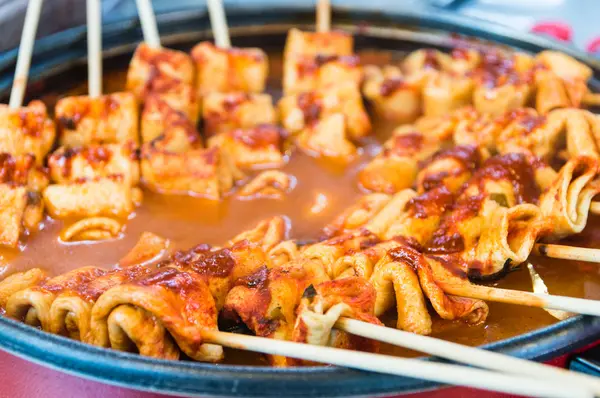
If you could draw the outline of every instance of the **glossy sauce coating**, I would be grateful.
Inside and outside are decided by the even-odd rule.
[[[357,183],[357,172],[379,149],[379,145],[369,141],[358,158],[345,168],[315,160],[296,151],[282,170],[298,179],[296,187],[283,201],[264,199],[245,201],[230,197],[219,203],[193,197],[161,195],[145,191],[143,203],[127,223],[123,238],[91,244],[61,243],[58,236],[65,223],[48,219],[44,222],[43,230],[28,237],[26,246],[22,252],[0,249],[0,277],[35,267],[41,267],[50,271],[50,275],[57,275],[82,266],[112,267],[132,248],[143,231],[150,231],[169,239],[174,249],[188,249],[203,243],[220,246],[242,231],[271,216],[286,215],[291,221],[291,237],[300,240],[312,240],[321,235],[322,228],[346,208],[355,203],[362,194]],[[527,332],[557,322],[554,318],[541,309],[489,302],[490,314],[484,325],[469,326],[462,322],[443,321],[431,310],[433,321],[433,336],[470,345],[480,345]],[[532,257],[531,260],[552,294],[600,299],[600,265]],[[600,247],[600,217],[591,217],[585,232],[569,239],[569,245]],[[494,284],[498,287],[531,291],[531,283],[526,269],[520,269],[510,273]],[[241,351],[226,350],[226,363],[266,365],[259,355]],[[112,92],[123,88],[125,72],[108,74],[104,87]],[[280,87],[280,59],[271,56],[269,87]],[[374,119],[375,140],[382,143],[395,127]],[[260,271],[238,283],[256,287],[267,280],[265,270]],[[382,344],[381,352],[413,357],[419,353]],[[369,62],[389,62],[390,54],[370,51],[363,59],[368,58]],[[393,328],[397,322],[392,311],[381,320]],[[521,181],[523,200],[530,195],[528,182]],[[87,86],[83,84],[67,95],[84,94]],[[416,212],[430,211],[429,206],[414,203]],[[93,292],[80,292],[85,296],[94,296]],[[449,199],[447,193],[441,192],[442,197]],[[227,253],[222,253],[226,263]]]

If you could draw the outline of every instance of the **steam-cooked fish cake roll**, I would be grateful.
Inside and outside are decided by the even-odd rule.
[[[165,48],[153,48],[142,42],[137,48],[133,56],[128,70],[126,86],[127,90],[134,93],[138,100],[142,102],[145,96],[150,90],[150,82],[159,75],[164,75],[164,80],[173,82],[178,81],[192,86],[194,82],[194,67],[193,62],[190,56],[184,52]]]
[[[47,275],[45,271],[39,268],[33,268],[27,271],[15,273],[3,279],[0,283],[0,314],[4,314],[7,301],[9,297],[16,293],[41,284],[47,279]]]
[[[254,127],[263,124],[274,124],[277,118],[271,96],[267,94],[233,93],[210,93],[205,96],[202,113],[205,133],[208,137],[238,129],[245,129]]]
[[[262,267],[253,274],[238,280],[228,294],[223,311],[223,318],[228,319],[239,320],[243,323],[258,336],[286,340],[291,340],[296,320],[296,311],[302,294],[309,285],[314,285],[329,280],[322,266],[314,260],[300,259],[276,268],[269,269]],[[285,357],[268,355],[269,363],[275,366],[285,366],[289,364]]]
[[[121,350],[135,351],[144,355],[162,358],[173,358],[175,354],[171,341],[183,352],[194,360],[210,362],[220,361],[223,357],[222,347],[204,343],[203,330],[217,331],[217,311],[214,300],[208,287],[200,275],[192,271],[188,272],[171,267],[161,267],[150,273],[133,281],[110,288],[99,297],[92,309],[91,330],[95,345]]]
[[[48,165],[52,181],[59,184],[66,184],[89,179],[106,178],[116,175],[120,175],[133,186],[137,185],[139,181],[139,167],[136,154],[131,144],[107,144],[103,145],[93,144],[81,147],[60,147],[48,157]]]
[[[439,139],[429,138],[410,125],[403,125],[394,130],[392,137],[385,142],[381,152],[361,170],[358,177],[360,183],[363,187],[372,191],[392,194],[413,185],[419,169],[418,165],[420,161],[424,160],[440,149],[441,143]]]
[[[56,134],[56,130],[54,122],[50,119],[46,107],[42,101],[35,100],[30,102],[27,106],[15,110],[10,109],[8,105],[0,104],[0,153],[7,153],[14,156],[33,155],[37,164],[42,165],[44,161],[44,156],[51,150]]]
[[[380,211],[389,203],[391,196],[386,194],[379,193],[376,193],[363,196],[353,205],[344,210],[341,214],[323,228],[323,235],[328,238],[345,234],[364,226]]]
[[[417,175],[416,183],[419,194],[440,187],[444,187],[451,192],[457,192],[462,186],[472,175],[474,171],[480,167],[484,159],[484,154],[477,146],[458,146],[438,151],[425,161]]]
[[[123,92],[104,95],[97,98],[92,98],[88,96],[77,96],[61,98],[57,103],[55,110],[60,143],[65,146],[72,147],[94,144],[132,143],[137,146],[139,142],[138,133],[138,120],[139,114],[137,101],[133,93]]]
[[[247,128],[237,128],[217,135],[210,138],[208,143],[209,147],[220,147],[228,152],[238,168],[245,170],[250,169],[275,168],[280,167],[284,164],[285,159],[283,153],[283,141],[287,133],[278,126],[269,124],[260,124],[256,126]]]
[[[37,286],[29,287],[23,290],[13,293],[7,300],[5,309],[6,315],[14,319],[20,320],[31,326],[38,326],[47,331],[51,331],[50,314],[50,309],[53,302],[63,291],[70,290],[97,278],[105,274],[105,271],[95,267],[87,266],[89,267],[82,267],[50,279]]]
[[[525,262],[529,256],[536,241],[542,233],[546,232],[549,226],[548,221],[537,206],[532,204],[521,204],[508,208],[499,206],[491,212],[485,220],[486,224],[483,228],[481,235],[474,249],[464,253],[463,258],[468,265],[468,273],[471,278],[486,278],[493,277],[510,270]]]
[[[441,219],[448,210],[452,209],[456,196],[444,186],[440,186],[423,193],[417,196],[412,196],[405,204],[400,215],[392,221],[382,234],[383,239],[392,239],[398,237],[402,237],[417,243],[419,245],[424,245],[429,241],[439,225]]]
[[[443,289],[444,284],[469,284],[459,262],[454,258],[446,256],[425,256],[410,244],[405,243],[390,250],[388,254],[393,261],[402,262],[409,265],[411,269],[416,270],[422,290],[436,312],[442,319],[451,320],[461,319],[470,324],[479,324],[485,321],[489,313],[489,309],[486,303],[480,300],[447,295]]]
[[[509,208],[521,203],[531,203],[537,201],[539,190],[536,180],[535,164],[532,164],[526,155],[512,153],[490,158],[483,165],[463,187],[452,206],[451,211],[445,214],[427,246],[430,252],[441,253],[453,253],[467,251],[474,247],[479,238],[486,219],[493,210],[500,206]]]
[[[286,217],[278,216],[260,221],[257,225],[250,229],[243,231],[230,240],[228,242],[226,246],[233,246],[239,242],[246,241],[260,246],[265,252],[269,252],[280,243],[289,238],[289,231],[291,227],[291,221]]]
[[[218,311],[223,307],[227,295],[236,280],[243,278],[256,272],[262,266],[272,267],[266,252],[256,244],[243,240],[225,248],[213,248],[209,245],[201,244],[189,250],[174,253],[172,260],[169,264],[180,269],[193,271],[200,275],[207,284],[214,300]]]
[[[209,42],[201,42],[192,48],[191,55],[196,67],[196,90],[198,98],[202,98],[209,93],[213,92],[228,93],[234,92],[259,93],[264,91],[269,69],[267,55],[260,48],[220,48]]]
[[[318,88],[314,90],[286,96],[279,101],[278,108],[283,126],[293,135],[298,134],[320,120],[337,113],[343,114],[347,131],[346,135],[348,139],[357,140],[371,133],[371,123],[364,107],[358,86],[341,80],[338,84]]]
[[[110,288],[136,279],[153,272],[156,268],[154,264],[166,250],[168,245],[168,241],[149,232],[144,232],[132,250],[123,258],[118,263],[119,268],[114,269],[88,282],[77,285],[63,291],[53,302],[50,309],[50,329],[52,333],[63,335],[87,343],[93,343],[93,337],[90,331],[91,312],[94,304],[101,295]]]
[[[227,153],[219,148],[195,149],[180,153],[173,152],[159,148],[153,142],[142,146],[141,161],[141,169],[144,185],[152,190],[166,194],[187,194],[200,196],[216,200],[229,191],[233,186],[234,182],[243,176],[237,168]]]
[[[19,244],[20,239],[27,231],[32,232],[37,230],[44,216],[44,204],[41,198],[41,192],[48,184],[48,178],[45,169],[36,165],[34,155],[13,156],[7,153],[0,153],[0,245],[16,248]]]
[[[542,213],[549,221],[548,237],[552,239],[559,239],[574,234],[580,233],[586,226],[592,200],[600,191],[600,186],[597,179],[599,168],[598,160],[587,156],[580,156],[569,160],[561,169],[555,179],[540,196],[539,203]]]
[[[375,291],[372,285],[362,278],[352,277],[339,280],[323,282],[317,285],[310,285],[304,292],[298,308],[296,321],[292,335],[292,341],[316,345],[370,352],[377,352],[379,348],[379,342],[333,329],[335,323],[341,316],[379,325],[383,325],[374,314]],[[292,364],[296,362],[307,364],[311,362],[295,360],[288,358],[288,363]]]

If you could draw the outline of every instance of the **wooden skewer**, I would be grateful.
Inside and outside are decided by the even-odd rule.
[[[539,244],[535,244],[532,253],[540,256],[570,260],[591,262],[596,263],[600,263],[600,249],[576,247],[553,244],[545,244],[541,243]]]
[[[223,5],[221,0],[208,0],[207,3],[211,25],[216,46],[222,48],[227,49],[231,47],[231,44]]]
[[[503,289],[464,283],[465,284],[449,284],[441,282],[438,285],[447,293],[453,295],[483,300],[536,307],[567,311],[580,314],[596,316],[600,316],[600,301],[534,293],[515,290]]]
[[[90,98],[98,98],[102,92],[102,60],[101,53],[102,49],[101,28],[101,7],[100,0],[87,0],[86,6],[87,26],[88,73],[88,90]]]
[[[42,0],[29,0],[24,23],[18,54],[14,79],[10,95],[9,106],[12,109],[17,109],[22,106],[27,83],[31,60],[42,4]]]
[[[206,342],[238,349],[248,350],[268,354],[285,356],[381,373],[411,377],[449,384],[460,385],[508,393],[535,396],[560,397],[593,397],[589,389],[575,384],[559,383],[552,380],[537,380],[514,375],[508,375],[484,370],[465,367],[390,356],[297,343],[286,341],[215,331],[205,331],[202,336]]]
[[[161,48],[160,39],[160,34],[159,36],[155,15],[152,7],[151,0],[136,0],[136,4],[137,6],[143,34],[145,43],[149,46],[153,48]]]
[[[329,32],[331,28],[331,6],[329,0],[317,0],[317,4],[316,27],[317,32]]]
[[[347,318],[341,318],[334,326],[338,329],[356,335],[408,348],[439,357],[475,366],[507,373],[533,377],[542,380],[552,380],[579,385],[584,385],[592,390],[596,395],[600,395],[600,379],[583,374],[534,362],[473,347],[466,346],[431,337],[416,334]]]
[[[592,201],[590,207],[590,211],[592,214],[599,215],[600,213],[600,202],[594,201]]]

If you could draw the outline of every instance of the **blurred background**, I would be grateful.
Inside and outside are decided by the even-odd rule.
[[[549,35],[558,40],[569,42],[582,50],[600,54],[600,26],[597,21],[600,10],[600,0],[369,0],[369,7],[381,6],[435,11],[441,9],[510,26],[515,29]],[[85,23],[85,0],[45,0],[38,35],[43,36]],[[0,23],[2,27],[0,38],[0,52],[18,45],[22,27],[27,0],[0,0]],[[102,0],[103,16],[105,22],[129,19],[137,14],[135,0]],[[159,13],[204,7],[205,0],[154,0],[155,11]],[[351,5],[360,7],[364,0],[331,0],[335,6]],[[315,1],[307,0],[261,0],[262,3],[290,4]],[[242,6],[254,0],[225,0],[226,6]]]

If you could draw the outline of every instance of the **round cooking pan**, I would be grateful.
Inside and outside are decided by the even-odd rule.
[[[189,396],[321,396],[325,397],[394,395],[439,387],[434,383],[418,380],[323,366],[280,369],[265,367],[218,365],[193,362],[157,360],[132,354],[99,348],[47,333],[0,316],[0,348],[34,362],[84,377],[131,388]],[[595,75],[590,84],[597,90],[600,84],[600,64],[574,50],[540,38],[514,32],[506,28],[437,12],[433,15],[410,12],[370,10],[368,6],[334,9],[334,24],[355,34],[357,48],[375,48],[404,51],[425,47],[451,48],[457,42],[456,34],[481,38],[526,51],[535,52],[550,48],[570,54],[592,67]],[[281,8],[257,1],[243,7],[227,10],[233,41],[237,46],[257,46],[266,49],[281,52],[287,31],[293,26],[313,30],[314,11],[311,4]],[[600,318],[577,316],[548,327],[490,344],[484,348],[507,354],[540,361],[547,360],[584,346],[600,337]],[[72,80],[80,73],[86,57],[85,28],[75,28],[39,41],[33,58],[30,81],[34,84],[29,94],[34,97],[51,88],[56,81],[64,81],[65,76]],[[158,15],[160,33],[165,46],[185,47],[210,37],[208,19],[204,10],[187,11]],[[120,63],[124,68],[142,35],[137,20],[127,20],[104,26],[105,67]],[[16,52],[8,52],[0,56],[0,95],[6,97],[11,84]]]

